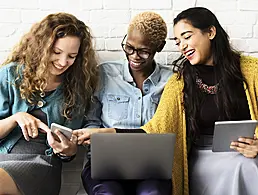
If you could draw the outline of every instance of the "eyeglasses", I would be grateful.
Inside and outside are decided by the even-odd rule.
[[[136,52],[138,56],[146,60],[147,59],[149,58],[152,53],[146,51],[142,49],[137,49],[132,46],[128,45],[124,43],[123,43],[127,35],[125,35],[122,41],[121,45],[123,49],[123,50],[127,55],[131,55],[135,52]]]

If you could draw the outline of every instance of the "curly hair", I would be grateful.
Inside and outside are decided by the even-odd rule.
[[[137,30],[138,30],[149,39],[150,45],[157,46],[158,46],[163,42],[165,41],[167,34],[167,27],[165,22],[162,17],[158,14],[153,12],[142,12],[134,17],[130,23],[128,29],[128,33],[131,32],[136,29]]]
[[[64,102],[63,109],[63,116],[68,119],[71,119],[75,110],[76,110],[76,114],[83,112],[89,108],[92,97],[98,83],[98,70],[96,57],[92,42],[93,38],[90,31],[89,27],[72,15],[67,13],[57,13],[46,16],[41,22],[34,24],[29,32],[23,36],[18,44],[14,48],[12,52],[3,65],[13,62],[18,62],[17,73],[22,69],[22,76],[18,76],[16,80],[19,80],[18,86],[20,90],[21,98],[26,100],[31,104],[35,104],[40,99],[40,95],[44,94],[44,90],[47,86],[48,74],[48,69],[50,57],[53,52],[53,47],[57,39],[67,36],[77,36],[80,40],[80,47],[76,58],[73,65],[66,70],[64,74],[63,87]]]

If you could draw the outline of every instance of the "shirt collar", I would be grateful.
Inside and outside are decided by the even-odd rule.
[[[156,86],[158,83],[160,79],[160,68],[158,64],[154,61],[155,65],[155,68],[153,72],[146,80],[149,79],[152,83],[152,84]],[[128,61],[125,59],[123,63],[123,76],[125,81],[130,82],[134,82],[132,75],[130,73],[129,68]]]

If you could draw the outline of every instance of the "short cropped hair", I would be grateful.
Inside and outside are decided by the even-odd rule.
[[[165,22],[162,17],[158,14],[154,12],[144,12],[137,14],[132,20],[129,25],[128,29],[128,33],[134,31],[132,30],[137,30],[144,35],[146,35],[148,37],[149,41],[152,46],[157,46],[157,47],[164,41],[165,41],[167,34],[167,27]]]

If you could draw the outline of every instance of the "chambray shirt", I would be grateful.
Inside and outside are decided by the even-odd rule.
[[[138,128],[143,125],[150,120],[153,116],[155,112],[159,102],[164,87],[166,83],[172,74],[172,68],[167,66],[156,64],[154,72],[143,82],[143,94],[141,91],[136,85],[129,71],[129,66],[127,60],[120,61],[106,62],[100,65],[101,80],[100,85],[100,90],[97,94],[97,98],[102,106],[101,120],[104,127],[127,128]]]
[[[101,123],[99,116],[97,116],[98,110],[97,112],[97,107],[92,108],[87,114],[74,117],[72,120],[66,120],[62,115],[63,107],[62,109],[63,97],[63,86],[61,85],[50,95],[44,98],[40,99],[36,105],[32,105],[20,97],[20,92],[15,83],[19,81],[15,81],[17,75],[16,71],[17,65],[16,63],[11,63],[7,65],[0,68],[0,120],[4,119],[18,112],[29,112],[33,110],[39,108],[46,114],[47,118],[47,122],[49,126],[54,122],[68,127],[72,129],[76,129],[86,127],[94,128],[95,127],[99,127]],[[17,125],[6,137],[0,140],[0,153],[9,153],[15,144],[22,136],[21,128]]]

